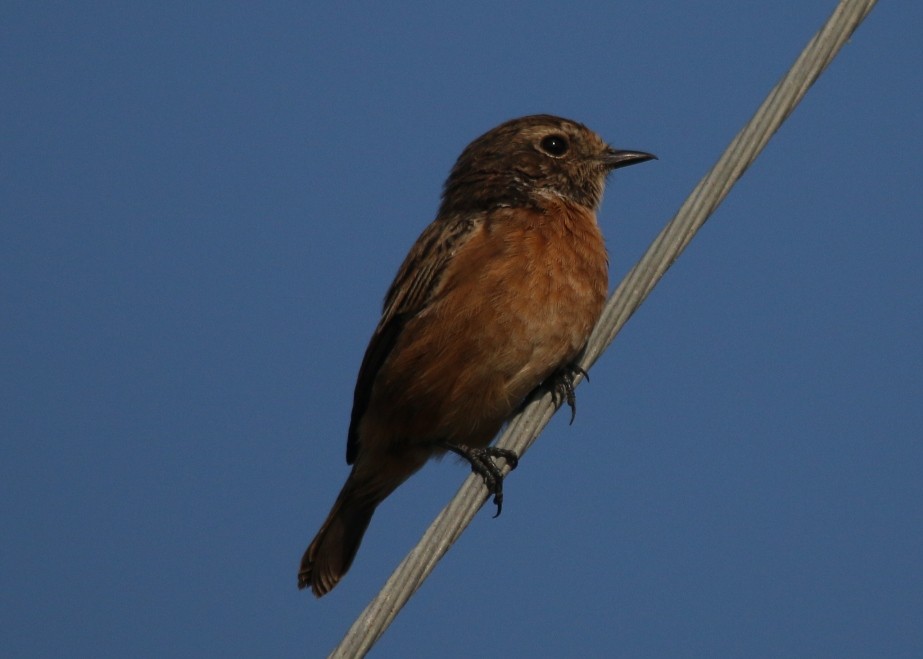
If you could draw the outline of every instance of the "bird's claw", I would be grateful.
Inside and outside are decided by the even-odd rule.
[[[575,380],[578,374],[589,382],[589,374],[582,368],[574,364],[571,364],[556,371],[549,380],[549,384],[555,404],[558,408],[565,403],[570,407],[571,413],[569,424],[573,424],[576,414]]]
[[[504,475],[494,458],[504,458],[511,471],[518,466],[518,456],[514,451],[491,446],[480,448],[473,448],[463,445],[446,444],[448,449],[466,459],[471,466],[472,472],[482,477],[489,494],[493,494],[493,502],[497,507],[495,518],[499,516],[502,511],[503,495],[503,483]]]

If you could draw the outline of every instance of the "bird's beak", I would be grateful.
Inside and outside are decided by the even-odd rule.
[[[617,150],[609,147],[602,157],[602,160],[607,169],[612,170],[658,158],[655,155],[645,152],[626,150]]]

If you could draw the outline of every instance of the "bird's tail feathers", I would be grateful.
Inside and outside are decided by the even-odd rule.
[[[300,589],[310,586],[315,596],[320,597],[329,592],[350,568],[376,507],[397,485],[358,480],[355,468],[344,485],[325,521],[302,557],[297,583]]]

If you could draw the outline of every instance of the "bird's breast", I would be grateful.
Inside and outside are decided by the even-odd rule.
[[[567,365],[578,356],[601,312],[608,286],[606,250],[593,213],[581,207],[562,207],[543,212],[519,209],[502,209],[489,216],[454,255],[443,276],[432,303],[404,328],[376,383],[378,403],[408,422],[402,433],[425,440],[448,440],[474,445],[486,445],[526,396],[558,368]]]

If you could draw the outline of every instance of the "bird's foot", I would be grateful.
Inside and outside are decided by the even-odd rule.
[[[499,516],[502,510],[503,496],[503,483],[504,475],[494,458],[504,458],[511,471],[518,466],[518,456],[514,451],[491,446],[480,448],[473,448],[460,444],[445,444],[446,448],[467,460],[471,466],[472,472],[482,477],[490,495],[493,495],[493,502],[497,507],[495,518]]]
[[[571,412],[570,425],[574,421],[576,413],[575,379],[579,374],[589,382],[589,374],[582,368],[574,364],[570,364],[559,369],[551,376],[547,382],[557,408],[566,403],[570,408]]]

